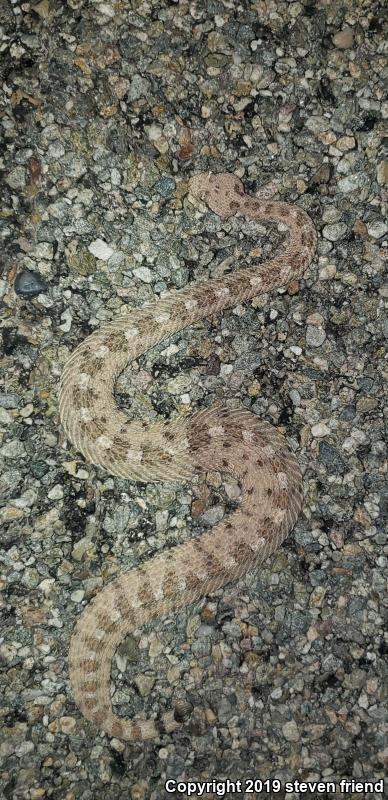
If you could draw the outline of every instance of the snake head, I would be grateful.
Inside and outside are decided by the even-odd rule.
[[[214,174],[210,172],[206,173],[199,173],[195,175],[190,179],[189,188],[191,194],[197,199],[205,203],[213,211],[220,216],[225,217],[235,214],[241,202],[242,196],[244,193],[243,185],[238,177],[229,173],[222,173]]]

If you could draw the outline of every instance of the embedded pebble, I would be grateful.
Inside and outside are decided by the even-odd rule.
[[[377,166],[376,174],[377,180],[380,185],[384,185],[388,183],[388,161],[381,161]]]
[[[334,242],[344,236],[347,230],[347,227],[345,223],[338,223],[331,225],[327,225],[324,227],[322,232],[324,237],[330,241]]]
[[[111,256],[113,255],[114,251],[104,240],[100,239],[96,239],[88,245],[89,252],[97,258],[103,261],[108,261]]]
[[[29,298],[30,297],[34,297],[40,294],[48,291],[48,286],[44,279],[37,273],[27,270],[25,270],[17,274],[14,284],[15,291],[18,295]]]
[[[354,149],[356,146],[356,139],[352,136],[343,136],[336,140],[335,147],[343,152]]]
[[[320,347],[326,339],[326,334],[325,330],[321,327],[317,327],[312,325],[308,325],[306,331],[306,344],[311,347]]]
[[[330,429],[326,424],[321,422],[316,424],[312,426],[311,431],[312,434],[314,438],[319,438],[330,434]]]
[[[214,525],[218,522],[223,518],[225,509],[223,505],[219,504],[212,507],[205,511],[201,516],[201,520],[206,526],[210,526]]]
[[[153,275],[151,271],[148,267],[140,267],[133,270],[133,274],[143,282],[148,284],[152,282],[153,280]]]
[[[385,209],[388,163],[382,149],[386,114],[383,56],[385,42],[378,5],[300,2],[248,4],[176,2],[84,1],[15,3],[0,10],[0,44],[8,68],[5,88],[2,214],[3,277],[0,288],[4,308],[2,334],[0,480],[2,626],[1,639],[3,729],[0,778],[4,797],[155,800],[164,795],[166,778],[200,780],[220,776],[243,780],[255,770],[260,778],[328,780],[333,776],[382,779],[388,756],[384,734],[384,580],[387,514],[384,356],[388,337]],[[255,269],[287,248],[287,226],[237,215],[222,218],[188,195],[188,180],[198,171],[234,173],[252,196],[265,184],[264,194],[306,210],[319,232],[316,257],[302,274],[290,274],[285,286],[243,303],[236,292],[235,308],[200,320],[142,354],[117,380],[115,395],[122,410],[138,421],[169,421],[219,403],[233,410],[244,408],[286,437],[303,473],[303,510],[286,542],[257,569],[233,581],[233,548],[226,568],[230,582],[201,600],[128,632],[111,662],[112,701],[117,715],[178,721],[179,729],[161,732],[154,742],[130,744],[108,736],[80,715],[68,683],[69,640],[82,611],[110,581],[185,542],[193,541],[223,518],[227,525],[241,500],[241,483],[215,463],[193,480],[142,484],[91,466],[65,437],[58,420],[58,383],[65,364],[75,347],[103,324],[138,311],[174,290],[236,273],[240,264]],[[173,576],[179,591],[184,591],[183,575]]]
[[[63,488],[61,484],[57,484],[52,487],[48,493],[48,498],[51,500],[55,500],[62,499],[63,497]]]
[[[34,257],[40,259],[49,260],[51,261],[53,259],[54,251],[53,245],[49,242],[40,242],[34,249]]]
[[[26,182],[26,169],[22,166],[16,166],[5,178],[6,183],[13,189],[24,189]]]
[[[369,235],[376,239],[382,238],[388,231],[388,224],[383,220],[374,220],[367,224],[367,230]]]
[[[143,96],[147,96],[149,92],[150,88],[150,84],[148,80],[139,74],[133,75],[131,80],[127,91],[126,98],[129,102],[133,102]]]

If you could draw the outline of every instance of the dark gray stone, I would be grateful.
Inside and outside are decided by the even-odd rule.
[[[23,297],[31,298],[48,291],[48,285],[40,275],[34,272],[25,270],[17,275],[14,284],[15,293]]]

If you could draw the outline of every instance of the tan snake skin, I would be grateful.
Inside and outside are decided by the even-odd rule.
[[[111,736],[131,741],[148,739],[180,726],[171,711],[160,720],[123,719],[113,713],[110,688],[111,662],[117,647],[126,635],[155,617],[168,614],[235,580],[260,563],[279,546],[296,521],[302,502],[301,476],[296,460],[277,430],[245,409],[231,410],[216,405],[185,418],[165,423],[132,422],[114,403],[115,380],[128,363],[162,340],[203,318],[282,285],[301,275],[313,257],[316,245],[316,232],[308,213],[293,205],[245,195],[241,181],[235,175],[202,173],[190,179],[190,193],[223,218],[235,214],[285,223],[289,230],[289,238],[282,252],[260,266],[248,268],[174,292],[150,305],[105,325],[79,345],[66,364],[61,381],[59,406],[62,424],[69,439],[87,460],[117,476],[145,482],[176,479],[191,480],[197,473],[215,469],[233,474],[241,484],[242,492],[239,509],[198,538],[174,547],[114,580],[98,593],[81,614],[71,638],[69,660],[71,686],[77,704],[84,715]]]

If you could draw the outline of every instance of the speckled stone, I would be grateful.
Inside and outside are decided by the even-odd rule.
[[[325,330],[321,327],[317,327],[312,325],[308,325],[306,331],[306,343],[311,347],[317,348],[322,345],[326,338],[326,334]]]

